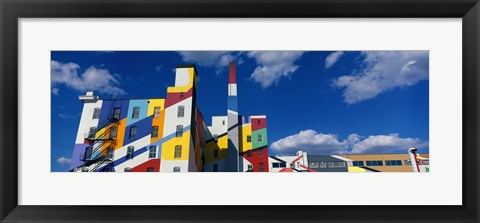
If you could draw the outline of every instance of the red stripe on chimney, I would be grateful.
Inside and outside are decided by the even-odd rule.
[[[231,62],[229,64],[229,83],[232,84],[236,84],[236,67],[235,63]]]

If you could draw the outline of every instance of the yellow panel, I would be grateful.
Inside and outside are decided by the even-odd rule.
[[[224,135],[218,139],[218,141],[216,144],[214,141],[210,141],[210,142],[206,144],[205,157],[205,163],[208,164],[216,161],[221,160],[226,158],[228,153],[228,135]],[[213,157],[214,152],[213,152],[216,148],[219,152],[218,153],[218,157],[216,158]]]
[[[348,172],[366,172],[365,169],[355,166],[351,166],[353,167],[348,167]]]
[[[242,140],[240,148],[240,152],[244,152],[248,151],[252,149],[252,144],[251,142],[247,142],[247,136],[250,135],[250,136],[252,135],[251,128],[251,124],[249,124],[241,127],[242,136]]]
[[[195,71],[194,68],[187,68],[188,70],[189,77],[190,81],[189,82],[186,86],[170,87],[167,88],[167,92],[170,93],[182,92],[186,92],[192,88],[193,87],[194,79],[196,75],[194,75]]]
[[[110,141],[107,141],[103,146],[102,144],[102,149],[106,151],[106,148],[109,147],[113,146],[115,150],[123,146],[124,137],[126,125],[126,118],[125,118],[121,120],[120,119],[119,124],[116,124],[117,128],[117,134],[116,138],[114,142]],[[96,133],[96,136],[97,138],[106,131],[114,125],[116,123],[109,125],[106,127],[100,130]]]
[[[167,141],[162,144],[162,159],[167,160],[188,160],[189,155],[190,137],[190,130],[189,130],[185,132],[184,132],[182,137],[174,137],[171,139]],[[176,146],[181,144],[182,148],[181,157],[179,158],[174,158],[174,154],[175,146]]]
[[[154,108],[158,106],[162,107],[161,108],[161,111],[164,110],[164,103],[165,99],[150,99],[149,102],[148,107],[148,111],[147,116],[150,116],[154,114]]]

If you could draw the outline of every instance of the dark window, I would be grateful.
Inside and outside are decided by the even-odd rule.
[[[154,172],[154,168],[152,167],[148,167],[147,170],[147,172]]]
[[[182,146],[181,145],[177,145],[176,147],[175,145],[174,158],[181,158],[182,148]]]
[[[401,160],[386,160],[385,163],[386,166],[401,166],[402,164]]]
[[[248,164],[248,166],[246,167],[248,167],[247,171],[249,172],[253,172],[253,165],[252,164]]]
[[[91,160],[92,152],[93,147],[86,147],[86,149],[84,155],[84,159],[87,160]]]
[[[132,159],[134,156],[134,146],[129,146],[127,149],[126,159]]]
[[[174,167],[173,169],[173,172],[180,172],[181,168],[177,166],[178,167]]]
[[[286,163],[281,163],[280,162],[279,167],[285,168],[286,167]]]
[[[182,137],[183,135],[183,125],[177,125],[176,128],[176,137]]]
[[[383,166],[383,162],[380,160],[375,160],[371,161],[366,161],[367,166]]]
[[[319,168],[319,166],[318,162],[309,162],[309,168]]]
[[[110,138],[112,139],[116,139],[117,133],[117,128],[116,127],[112,127],[110,131]]]
[[[159,127],[157,126],[152,126],[152,130],[151,135],[152,138],[156,138],[158,137],[158,133]]]
[[[99,119],[100,113],[100,108],[98,107],[96,108],[94,108],[93,116],[92,119]]]
[[[353,166],[363,167],[364,166],[364,162],[362,161],[353,161]]]
[[[96,134],[96,127],[92,127],[89,129],[88,138],[90,139],[94,139]]]
[[[110,147],[108,149],[107,147],[107,152],[105,158],[105,159],[109,160],[113,160],[114,156],[114,148]]]
[[[259,157],[263,157],[263,150],[259,149],[261,150],[258,150],[258,155]]]
[[[264,135],[260,134],[258,136],[258,142],[261,143],[263,142],[263,136]]]
[[[252,151],[248,151],[247,153],[247,157],[252,157]]]
[[[115,110],[114,111],[113,118],[116,119],[120,119],[120,115],[121,109],[117,107],[113,109]]]
[[[261,124],[261,120],[259,119],[257,122],[258,126],[259,125]]]
[[[130,129],[129,138],[135,138],[137,135],[137,128],[136,126],[132,126]]]
[[[404,160],[405,165],[411,165],[411,161],[409,160]]]
[[[262,172],[264,171],[264,163],[259,163],[259,171]]]
[[[150,146],[149,151],[149,158],[156,158],[156,153],[157,147],[155,146]]]
[[[215,142],[218,142],[218,134],[214,134],[213,138]]]
[[[135,118],[139,118],[139,116],[140,108],[138,107],[134,107],[133,110],[132,118],[137,119]]]
[[[213,172],[218,172],[218,164],[213,164]]]
[[[130,167],[126,167],[125,169],[124,167],[124,172],[131,172],[131,168]]]
[[[184,96],[184,92],[181,92],[180,94],[180,98],[183,98]]]
[[[251,142],[251,135],[247,135],[247,142]]]
[[[327,168],[327,163],[325,162],[319,162],[319,168]]]
[[[222,125],[225,125],[225,120],[222,120]]]
[[[159,118],[160,116],[161,107],[157,106],[158,107],[154,107],[154,118]]]
[[[280,163],[272,163],[272,168],[278,168]]]
[[[213,157],[216,158],[218,157],[218,150],[216,149],[214,149],[213,153]]]
[[[185,107],[183,106],[178,106],[177,117],[184,117],[184,111]]]

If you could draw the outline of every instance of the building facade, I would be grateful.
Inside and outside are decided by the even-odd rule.
[[[219,172],[236,172],[253,171],[268,172],[268,155],[266,127],[266,115],[245,117],[238,114],[237,90],[236,81],[236,68],[234,63],[229,64],[229,73],[227,115],[212,117],[212,126],[207,126],[196,102],[197,71],[193,65],[182,65],[176,67],[175,85],[167,88],[166,98],[130,99],[102,99],[90,92],[78,97],[84,104],[73,152],[70,171],[79,172]]]

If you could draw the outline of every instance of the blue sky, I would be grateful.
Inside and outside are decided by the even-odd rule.
[[[237,78],[239,102],[239,112],[244,115],[266,114],[267,120],[269,155],[282,154],[292,154],[299,150],[306,151],[310,154],[371,153],[405,153],[410,146],[418,147],[421,153],[428,152],[429,128],[429,51],[312,51],[306,52],[284,51],[262,51],[240,52],[224,51],[186,52],[164,51],[53,51],[51,55],[52,141],[52,171],[67,171],[73,148],[83,103],[77,97],[92,89],[102,98],[142,98],[165,97],[166,87],[174,84],[174,70],[177,65],[187,63],[196,65],[199,78],[197,93],[198,105],[209,126],[212,115],[226,115],[228,72],[228,62],[233,61],[237,63]]]

